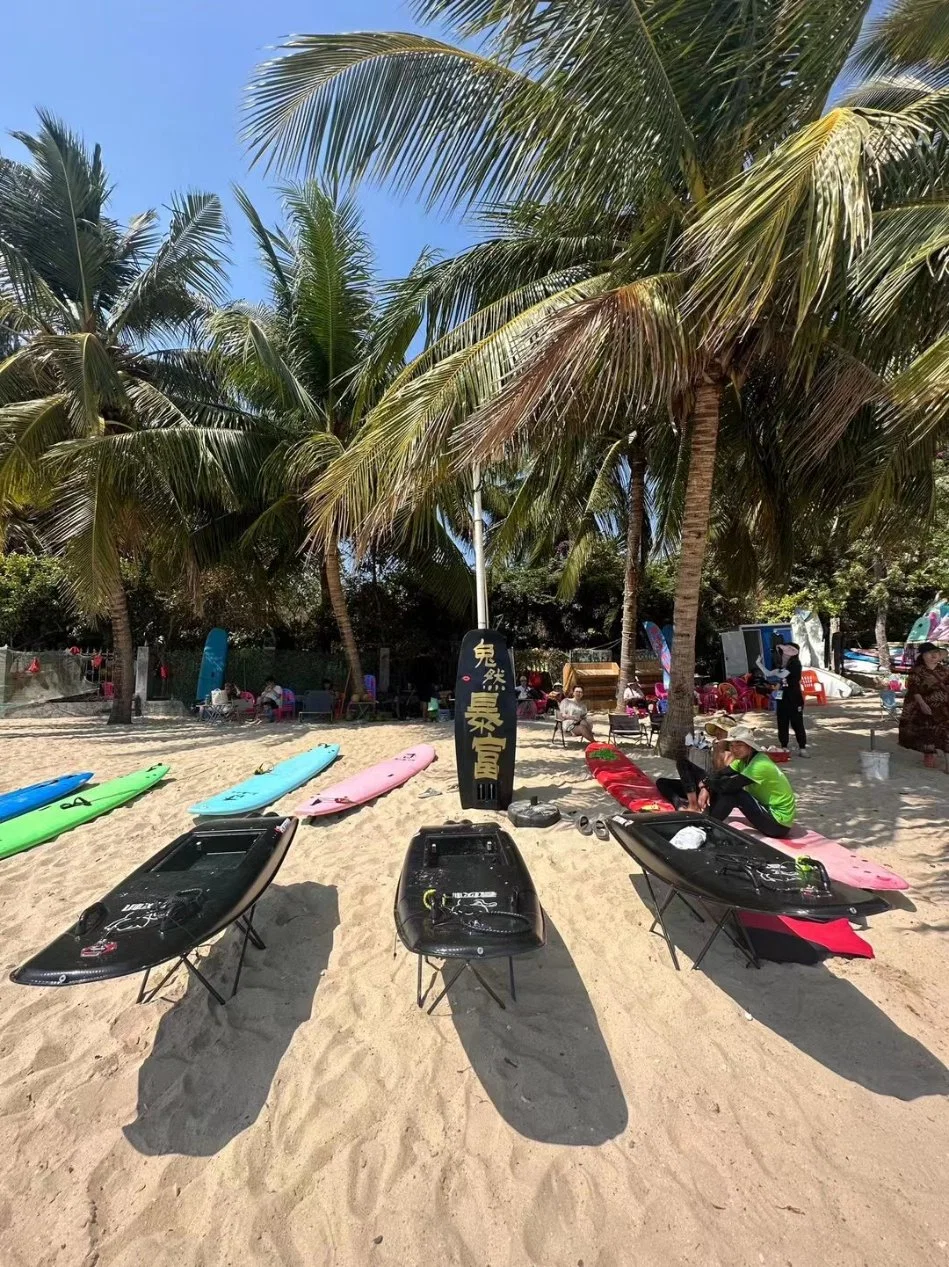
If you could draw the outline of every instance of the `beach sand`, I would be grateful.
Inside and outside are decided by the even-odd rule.
[[[413,829],[459,815],[450,727],[414,725],[209,728],[190,722],[141,721],[126,734],[86,720],[0,722],[0,791],[77,768],[108,778],[162,760],[172,764],[170,779],[135,803],[0,866],[0,1266],[5,1267],[213,1267],[222,1264],[561,1267],[949,1264],[949,826],[949,777],[897,748],[892,726],[881,741],[892,752],[889,783],[862,784],[856,759],[878,704],[861,700],[808,711],[815,758],[787,767],[800,795],[800,820],[898,869],[913,885],[896,909],[870,920],[875,961],[831,960],[819,967],[766,964],[756,973],[720,938],[699,972],[674,972],[663,941],[651,935],[641,876],[617,845],[583,837],[572,826],[514,831],[549,917],[547,949],[518,963],[518,1001],[501,1012],[467,974],[431,1017],[415,1007],[415,960],[393,948],[392,895]],[[151,1005],[135,1006],[136,979],[63,990],[15,987],[7,974],[191,821],[185,807],[253,771],[327,738],[342,743],[343,760],[313,788],[423,740],[435,743],[440,761],[374,805],[299,831],[278,880],[257,909],[266,951],[249,950],[239,993],[222,1009],[181,972]],[[520,728],[517,787],[577,808],[611,809],[587,774],[579,745],[551,747],[549,722]],[[230,931],[200,956],[211,980],[226,979],[236,960],[238,938]],[[704,935],[682,908],[670,916],[686,970]],[[655,775],[670,767],[651,753],[641,763]],[[504,984],[501,964],[485,970]]]

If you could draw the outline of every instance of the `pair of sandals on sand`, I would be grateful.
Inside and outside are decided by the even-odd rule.
[[[601,815],[592,819],[586,813],[565,809],[560,806],[562,816],[573,824],[582,835],[589,836],[594,835],[602,841],[609,841],[610,837],[609,831],[605,820]]]

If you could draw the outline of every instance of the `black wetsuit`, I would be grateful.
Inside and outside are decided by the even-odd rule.
[[[661,777],[656,780],[656,786],[662,796],[678,808],[684,808],[689,793],[696,793],[703,782],[708,784],[710,793],[709,817],[723,822],[736,807],[754,829],[767,836],[782,838],[789,835],[790,827],[777,821],[768,809],[754,798],[744,787],[750,780],[727,768],[709,775],[696,764],[681,758],[677,763],[678,779]]]

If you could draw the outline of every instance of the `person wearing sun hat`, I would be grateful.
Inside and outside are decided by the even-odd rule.
[[[730,760],[724,768],[703,776],[696,792],[690,792],[685,780],[657,779],[657,786],[664,797],[681,808],[700,809],[721,822],[736,808],[755,829],[765,835],[780,838],[788,836],[796,815],[796,800],[793,788],[781,769],[762,751],[755,731],[747,725],[737,724],[730,729],[726,739]]]
[[[725,712],[694,717],[691,733],[685,736],[687,757],[676,762],[678,779],[660,778],[657,783],[665,798],[676,804],[681,799],[690,810],[697,811],[699,789],[708,775],[725,767],[731,758],[727,743],[727,735],[737,723],[737,719]]]

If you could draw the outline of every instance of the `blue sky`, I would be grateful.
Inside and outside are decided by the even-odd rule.
[[[171,191],[195,188],[216,192],[226,199],[234,233],[232,289],[237,296],[260,297],[260,282],[251,245],[230,202],[230,184],[243,183],[267,218],[273,220],[275,203],[262,175],[250,172],[238,138],[242,92],[254,67],[286,34],[336,30],[411,28],[410,14],[395,0],[227,0],[45,0],[41,7],[15,0],[4,14],[4,53],[0,85],[0,151],[14,157],[19,147],[5,135],[11,130],[34,130],[37,105],[53,111],[91,142],[99,142],[116,189],[111,210],[122,219],[145,208],[166,206]],[[383,191],[365,190],[361,199],[383,277],[407,271],[425,244],[453,252],[470,239],[465,231]]]
[[[241,95],[255,65],[267,56],[267,48],[291,33],[339,30],[408,28],[413,24],[398,0],[211,0],[45,0],[40,7],[17,0],[4,13],[4,54],[0,85],[0,131],[33,129],[36,105],[50,109],[91,141],[100,142],[116,188],[112,211],[122,219],[138,211],[166,205],[172,191],[193,188],[219,192],[233,211],[229,192],[232,182],[244,183],[265,217],[273,220],[275,203],[262,175],[250,172],[238,138]],[[362,200],[382,277],[406,272],[426,244],[454,252],[471,239],[464,227],[428,215],[409,201],[397,201],[385,191],[364,190]],[[236,214],[230,214],[234,230],[232,288],[235,295],[259,298],[260,282],[250,241]],[[15,153],[15,143],[4,139],[2,152]],[[884,0],[874,0],[873,12],[882,9]]]

